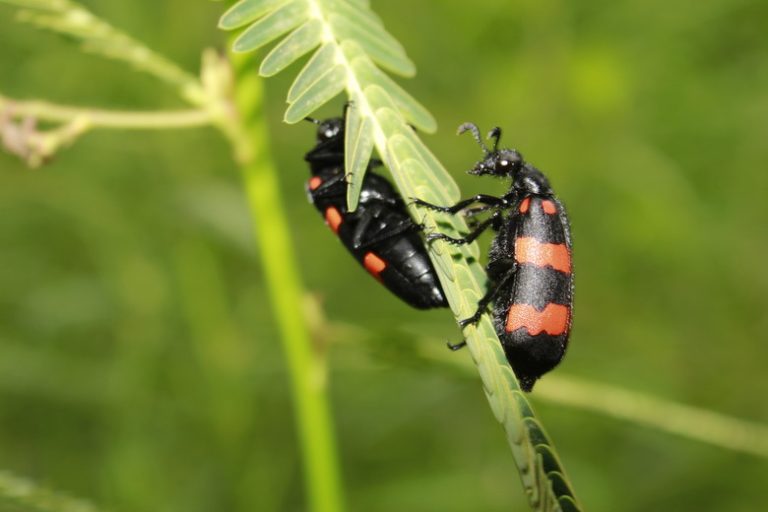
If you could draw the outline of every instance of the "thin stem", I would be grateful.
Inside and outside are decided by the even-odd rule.
[[[550,375],[537,386],[536,397],[553,402],[614,417],[713,445],[762,457],[768,457],[768,426],[728,416],[721,413],[693,406],[677,403],[653,396],[608,385],[565,376]]]
[[[548,402],[623,420],[635,424],[700,442],[723,449],[733,450],[768,459],[768,425],[728,415],[715,411],[682,403],[613,385],[566,375],[558,371],[554,372],[537,382],[535,392],[531,395],[534,401]],[[467,359],[445,349],[442,340],[419,336],[410,341],[414,351],[408,354],[409,358],[419,357],[433,365],[437,363],[465,377],[475,376],[473,364]],[[315,318],[313,329],[315,336],[337,342],[341,341],[366,339],[369,335],[367,331],[351,324],[336,322],[330,323],[319,313],[315,313],[310,317]],[[394,357],[393,364],[401,364],[396,355],[385,353]],[[381,358],[382,353],[376,351],[376,356]],[[343,346],[344,351],[352,348]]]
[[[199,109],[159,111],[147,111],[143,112],[93,109],[88,107],[75,107],[34,100],[28,101],[16,100],[0,95],[0,112],[4,111],[16,118],[32,117],[42,121],[61,122],[82,121],[88,126],[94,128],[117,129],[154,129],[187,128],[203,126],[211,124],[212,120],[211,114],[205,110]]]
[[[234,56],[237,72],[236,100],[240,117],[240,131],[223,129],[232,138],[240,162],[248,201],[251,212],[270,299],[280,332],[291,380],[297,426],[303,458],[309,509],[316,512],[337,512],[343,510],[342,487],[327,386],[325,354],[312,345],[302,308],[302,288],[292,246],[288,224],[281,202],[278,180],[268,150],[269,144],[262,106],[262,84],[252,60],[246,57]]]
[[[19,8],[18,20],[32,24],[41,29],[49,30],[80,41],[83,50],[109,58],[125,62],[137,69],[147,73],[177,89],[182,96],[189,101],[199,101],[204,95],[201,85],[195,76],[185,71],[173,61],[153,51],[143,44],[95,15],[83,6],[73,0],[0,0],[0,3],[10,4]]]

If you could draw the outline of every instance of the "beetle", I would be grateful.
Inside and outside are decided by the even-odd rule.
[[[309,165],[311,176],[306,186],[308,198],[324,217],[326,223],[360,264],[375,278],[394,294],[413,307],[423,309],[447,307],[447,301],[421,234],[423,227],[412,220],[400,195],[386,178],[370,171],[383,163],[372,159],[363,181],[357,210],[350,212],[347,208],[347,183],[344,170],[344,119],[338,117],[320,121],[310,118],[306,119],[317,125],[316,146],[304,156]]]
[[[427,236],[427,241],[442,240],[452,244],[467,244],[473,241],[490,226],[496,233],[489,250],[487,269],[489,284],[487,293],[479,300],[476,313],[460,322],[461,327],[477,323],[492,304],[492,320],[506,355],[524,391],[530,391],[538,378],[555,367],[565,354],[571,329],[573,292],[572,247],[569,222],[564,206],[555,195],[546,176],[523,158],[517,150],[498,147],[502,130],[496,126],[487,136],[495,141],[491,150],[484,144],[477,125],[466,123],[459,127],[458,133],[470,132],[482,149],[484,156],[468,173],[479,176],[487,175],[511,179],[510,189],[500,197],[482,194],[463,200],[452,206],[437,206],[415,198],[414,203],[426,208],[451,214],[463,213],[474,221],[473,217],[488,211],[491,215],[482,222],[474,222],[474,230],[459,239],[441,233],[432,233]],[[449,347],[456,350],[466,344],[462,342]]]

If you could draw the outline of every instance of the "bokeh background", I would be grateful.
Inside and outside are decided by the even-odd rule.
[[[403,84],[437,116],[441,130],[425,140],[458,180],[464,194],[503,191],[506,184],[463,174],[480,154],[470,138],[455,138],[453,129],[463,121],[505,127],[504,139],[547,173],[572,216],[577,278],[575,327],[570,352],[557,372],[766,423],[768,419],[768,199],[768,4],[755,0],[714,0],[694,5],[680,1],[447,0],[439,2],[373,1],[374,7],[420,68],[417,77]],[[119,511],[302,511],[303,485],[284,363],[267,299],[239,179],[225,143],[210,129],[161,133],[95,132],[60,154],[51,165],[33,172],[5,153],[0,160],[0,468]],[[460,335],[447,311],[419,313],[399,303],[354,264],[305,200],[303,154],[313,143],[313,127],[281,125],[284,95],[297,68],[266,83],[272,143],[304,283],[328,322],[320,336],[330,347],[332,399],[350,510],[467,511],[526,510],[517,473],[500,427],[494,422],[476,376],[411,355],[412,346],[439,345]],[[765,509],[768,461],[539,399],[534,391],[532,401],[557,446],[577,492],[589,510],[755,511]],[[182,107],[172,93],[121,65],[84,55],[63,39],[13,23],[10,9],[0,5],[0,91],[9,96],[117,108]],[[195,72],[202,47],[224,47],[225,37],[214,28],[222,5],[208,2],[134,0],[130,2],[83,2],[99,14]],[[341,100],[319,115],[337,114]]]

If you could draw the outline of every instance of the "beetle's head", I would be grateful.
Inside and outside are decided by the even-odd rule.
[[[317,125],[317,131],[316,138],[318,144],[326,142],[342,135],[344,131],[344,120],[340,117],[326,119],[321,121],[307,116],[306,120]]]
[[[468,173],[475,175],[489,175],[497,177],[508,177],[514,179],[525,163],[521,154],[517,150],[504,148],[500,150],[498,147],[501,134],[501,129],[496,127],[489,133],[488,138],[493,139],[494,143],[492,149],[487,147],[481,138],[479,130],[477,126],[471,123],[465,123],[459,127],[458,134],[469,131],[481,147],[484,153],[484,158],[475,164],[475,166]]]

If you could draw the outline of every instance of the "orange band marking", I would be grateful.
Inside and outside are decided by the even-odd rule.
[[[540,267],[550,266],[554,269],[569,274],[571,271],[571,256],[565,244],[555,244],[543,243],[531,237],[518,237],[515,242],[515,259],[518,264],[528,263]]]
[[[519,213],[520,213],[524,214],[528,212],[530,205],[530,198],[526,197],[521,203],[519,207]]]
[[[377,279],[381,281],[381,277],[380,275],[387,266],[386,262],[378,256],[371,252],[367,252],[364,257],[363,264],[367,271]]]
[[[310,177],[309,183],[308,181],[310,190],[316,190],[323,182],[323,181],[319,176],[315,176],[311,178]]]
[[[568,323],[571,309],[567,306],[550,303],[541,311],[536,310],[533,306],[526,304],[514,304],[510,307],[505,328],[506,332],[512,332],[520,328],[526,328],[529,335],[537,335],[543,332],[553,336],[565,334],[568,327]]]
[[[547,214],[552,215],[557,213],[557,209],[555,204],[551,201],[547,200],[543,200],[541,203],[543,211]]]
[[[342,216],[338,209],[334,207],[328,207],[325,212],[325,220],[327,224],[332,230],[334,233],[338,234],[339,228],[343,221]]]

